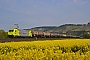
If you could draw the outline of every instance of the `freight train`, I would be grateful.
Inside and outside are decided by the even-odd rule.
[[[14,28],[10,28],[8,32],[8,37],[11,38],[35,38],[33,37],[38,38],[57,38],[64,37],[75,38],[79,38],[79,36],[72,36],[64,34],[62,34],[51,32],[47,32],[37,31],[29,29],[22,29]]]
[[[35,37],[40,38],[50,38],[53,37],[51,38],[56,37],[60,37],[60,34],[56,33],[47,32],[37,31],[29,29],[20,29],[14,28],[10,28],[8,32],[8,37],[11,38],[31,38]]]

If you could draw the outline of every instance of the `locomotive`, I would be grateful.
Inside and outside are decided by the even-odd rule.
[[[32,38],[36,37],[39,38],[59,38],[61,35],[57,33],[49,32],[36,31],[35,30],[27,29],[22,29],[14,28],[10,28],[8,32],[8,37],[11,38]]]

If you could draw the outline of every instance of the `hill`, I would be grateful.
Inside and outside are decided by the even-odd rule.
[[[47,31],[48,32],[54,32],[61,33],[65,33],[69,35],[71,34],[74,35],[81,35],[85,33],[86,31],[86,33],[90,33],[90,22],[86,24],[66,24],[59,26],[45,26],[32,28],[32,30],[46,31],[45,32]]]

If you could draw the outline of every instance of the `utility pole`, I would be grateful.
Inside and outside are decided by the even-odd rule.
[[[16,25],[17,28],[19,28],[18,24],[13,24]]]

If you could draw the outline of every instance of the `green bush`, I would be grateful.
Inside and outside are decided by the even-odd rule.
[[[84,33],[83,38],[90,39],[90,34],[85,34]]]
[[[7,32],[3,31],[5,30],[0,30],[0,38],[7,38]]]

